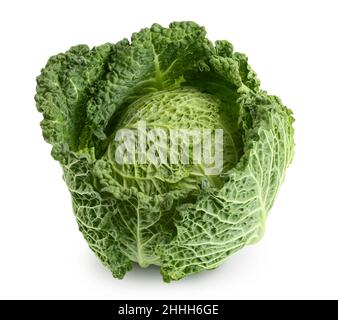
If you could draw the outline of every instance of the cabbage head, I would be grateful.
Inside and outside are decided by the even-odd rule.
[[[291,111],[284,106],[278,97],[269,95],[260,88],[260,84],[245,55],[234,51],[231,44],[224,40],[212,42],[207,39],[205,29],[192,22],[173,22],[168,29],[156,24],[132,35],[131,41],[125,39],[115,44],[108,43],[91,49],[85,45],[72,46],[69,51],[51,57],[37,79],[37,92],[35,98],[38,111],[44,115],[41,124],[44,139],[52,145],[52,155],[62,166],[63,176],[71,195],[74,214],[80,230],[94,253],[111,271],[114,277],[121,279],[136,261],[142,268],[151,265],[159,265],[164,281],[178,280],[193,273],[216,268],[229,256],[246,245],[254,243],[262,237],[267,216],[293,156],[294,144]],[[171,129],[222,130],[223,162],[218,174],[205,174],[207,165],[198,163],[119,163],[114,156],[118,147],[115,137],[120,128],[134,129],[144,120],[150,128],[160,127],[166,132]],[[180,160],[184,154],[177,154]]]

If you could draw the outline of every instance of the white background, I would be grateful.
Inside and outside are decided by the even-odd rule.
[[[175,1],[68,1],[23,1],[0,1],[0,107],[1,171],[0,182],[0,298],[34,298],[172,299],[213,299],[338,298],[338,174],[337,140],[338,122],[338,80],[337,1]],[[247,54],[262,83],[262,88],[281,97],[284,103],[294,110],[296,139],[295,158],[269,217],[265,236],[259,244],[244,249],[233,256],[218,269],[198,274],[170,284],[163,284],[157,268],[142,269],[135,267],[122,281],[114,279],[109,272],[92,254],[78,229],[72,213],[70,197],[63,181],[60,167],[50,156],[50,146],[43,141],[39,124],[41,116],[34,108],[35,78],[50,56],[79,43],[86,43],[92,46],[108,42],[115,42],[142,28],[157,22],[165,26],[176,20],[193,20],[206,27],[210,40],[227,39],[233,43],[236,50]]]

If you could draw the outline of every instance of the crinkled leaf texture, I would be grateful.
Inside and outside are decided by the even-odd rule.
[[[177,280],[191,274],[216,267],[230,255],[244,246],[260,239],[263,233],[266,217],[293,156],[294,143],[291,111],[284,106],[278,98],[262,91],[255,73],[248,64],[245,55],[234,52],[231,43],[217,40],[214,45],[205,36],[205,29],[192,22],[174,22],[166,29],[157,24],[133,34],[130,42],[126,39],[114,44],[106,44],[91,49],[84,45],[75,46],[65,53],[51,57],[38,78],[36,100],[38,110],[43,114],[42,129],[44,137],[52,146],[52,156],[62,164],[65,181],[70,191],[75,215],[79,227],[90,247],[117,278],[122,278],[135,261],[144,267],[153,264],[160,266],[164,281]],[[133,127],[140,118],[157,127],[214,128],[218,125],[226,131],[225,144],[227,155],[221,175],[214,177],[203,176],[195,165],[178,166],[118,165],[111,156],[111,137],[119,127]]]

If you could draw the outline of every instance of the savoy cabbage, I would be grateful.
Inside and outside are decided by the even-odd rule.
[[[205,29],[192,22],[174,22],[166,29],[157,24],[133,34],[130,41],[125,39],[115,44],[108,43],[91,49],[84,45],[73,46],[69,51],[51,57],[37,80],[37,92],[35,98],[38,110],[44,115],[41,123],[44,139],[52,145],[52,155],[62,166],[65,181],[71,194],[74,212],[80,229],[92,250],[111,271],[114,277],[121,278],[132,268],[132,261],[142,266],[159,265],[165,281],[178,280],[190,274],[217,267],[222,261],[245,245],[254,243],[262,237],[266,218],[293,155],[294,144],[291,111],[281,104],[280,99],[261,90],[259,81],[248,63],[245,55],[234,51],[229,41],[210,42],[206,37]],[[202,164],[135,163],[121,164],[114,157],[117,147],[114,138],[119,128],[135,128],[140,120],[145,121],[148,126],[168,129],[177,128],[223,130],[224,155],[221,169],[217,174],[207,175]]]

